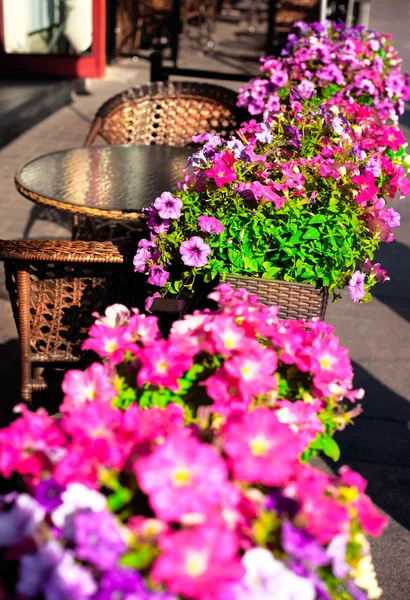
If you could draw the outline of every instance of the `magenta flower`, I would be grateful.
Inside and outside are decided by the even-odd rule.
[[[176,345],[168,343],[164,340],[158,340],[154,346],[150,346],[141,350],[138,357],[141,362],[141,367],[138,373],[137,380],[139,385],[142,386],[147,383],[164,387],[167,387],[173,391],[179,391],[178,379],[182,377],[190,368],[193,362],[193,357],[185,354]]]
[[[203,231],[213,234],[219,234],[225,230],[225,226],[216,218],[207,216],[202,214],[198,221],[199,228]]]
[[[307,445],[316,438],[318,433],[322,433],[325,429],[323,424],[318,417],[317,409],[314,405],[306,403],[300,400],[293,402],[286,400],[281,400],[276,403],[275,408],[275,413],[281,423],[286,423],[299,438],[303,439],[304,443]]]
[[[286,481],[292,472],[299,457],[302,447],[301,441],[295,435],[287,425],[281,423],[277,417],[271,410],[264,408],[258,408],[234,420],[228,422],[224,430],[224,449],[228,456],[235,477],[240,481],[248,483],[258,482],[273,486],[280,485]]]
[[[219,526],[209,524],[164,536],[160,542],[162,553],[154,564],[151,574],[153,581],[160,583],[164,583],[171,592],[182,596],[199,600],[215,600],[224,587],[240,580],[244,573],[238,554],[238,539],[236,535]]]
[[[373,173],[369,171],[365,171],[365,174],[352,177],[352,182],[357,184],[359,188],[359,192],[356,197],[356,203],[365,205],[369,202],[372,203],[376,198],[379,192],[379,191],[375,184],[375,177]]]
[[[169,521],[178,521],[185,515],[192,513],[204,515],[208,514],[212,508],[220,505],[224,488],[228,486],[226,464],[213,448],[184,433],[180,433],[171,437],[154,451],[150,456],[139,459],[135,466],[138,481],[141,488],[148,496],[150,503],[157,517]]]
[[[171,274],[167,271],[165,271],[163,265],[159,264],[160,265],[154,265],[150,268],[149,273],[148,283],[157,286],[161,287],[165,284]]]
[[[194,236],[182,243],[179,250],[184,264],[188,266],[201,267],[205,266],[208,261],[208,257],[211,252],[210,246],[204,242],[202,238],[198,236]]]
[[[163,192],[160,197],[157,197],[153,204],[153,205],[158,211],[159,216],[163,219],[178,219],[181,215],[181,208],[183,204],[182,200],[178,198],[174,198],[170,192]]]
[[[116,564],[121,555],[125,553],[127,546],[123,539],[116,519],[114,515],[106,510],[99,512],[85,511],[77,513],[74,517],[75,539],[76,547],[75,554],[79,559],[87,561],[104,571],[113,568]]]
[[[109,402],[117,397],[117,393],[111,382],[107,368],[103,365],[99,363],[94,363],[83,371],[73,369],[67,372],[64,376],[62,385],[62,389],[65,394],[63,402],[60,408],[61,412],[66,413],[71,412],[83,404],[97,400],[104,402]]]
[[[101,358],[108,358],[111,364],[119,364],[123,359],[126,348],[126,341],[124,337],[124,328],[115,328],[94,324],[89,331],[89,338],[84,341],[82,345],[82,350],[92,350],[98,354]]]
[[[355,303],[364,298],[366,294],[364,286],[364,282],[366,277],[366,274],[359,271],[355,271],[350,280],[348,285],[350,294],[352,299]]]
[[[375,278],[376,282],[380,283],[391,280],[387,275],[386,270],[382,269],[380,263],[372,264],[370,260],[367,257],[364,262],[364,267],[365,271]]]
[[[249,351],[239,353],[224,363],[224,368],[230,376],[235,378],[237,382],[237,388],[244,400],[249,400],[263,394],[267,394],[269,391],[277,388],[277,380],[274,374],[277,368],[277,355],[275,351],[267,348],[263,349],[258,345],[254,347],[249,341],[247,345]]]
[[[236,180],[236,174],[233,168],[225,163],[223,160],[217,160],[212,168],[205,171],[206,175],[210,178],[214,179],[217,187],[222,188],[227,183],[232,182]]]

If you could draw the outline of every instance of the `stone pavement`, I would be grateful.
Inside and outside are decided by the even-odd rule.
[[[343,463],[351,465],[369,480],[369,492],[375,502],[392,519],[383,537],[372,543],[374,557],[385,600],[410,600],[410,594],[410,346],[410,204],[409,200],[395,202],[402,216],[402,225],[397,234],[397,241],[382,248],[377,258],[391,277],[391,281],[379,286],[371,304],[356,306],[347,297],[328,308],[327,321],[334,325],[343,345],[349,348],[355,368],[355,385],[365,387],[364,413],[355,423],[339,435]],[[32,205],[14,190],[13,175],[18,166],[39,155],[55,150],[81,145],[96,109],[108,97],[129,86],[148,81],[148,65],[143,61],[126,61],[109,68],[105,80],[90,82],[91,96],[75,96],[73,104],[60,110],[0,151],[0,205],[1,209],[0,238],[21,238],[29,218]],[[2,401],[0,412],[6,413],[17,397],[16,372],[18,365],[18,348],[15,329],[6,292],[0,278],[0,397]],[[371,25],[380,31],[392,31],[395,45],[404,58],[406,68],[410,68],[410,3],[406,0],[396,0],[394,5],[383,0],[373,0]],[[69,237],[69,221],[66,227],[43,221],[36,221],[30,233],[30,238],[51,239]],[[220,53],[212,58],[198,57],[193,51],[182,56],[182,66],[196,66],[200,68],[228,68]],[[410,111],[403,116],[402,122],[406,137],[410,142]],[[328,463],[323,468],[335,470],[335,465]]]

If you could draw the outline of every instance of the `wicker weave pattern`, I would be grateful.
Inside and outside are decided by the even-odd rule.
[[[204,132],[218,133],[223,136],[233,133],[238,124],[240,114],[236,105],[236,95],[234,91],[219,86],[199,83],[183,82],[165,83],[159,82],[127,90],[107,101],[97,112],[96,119],[99,125],[99,132],[108,144],[159,144],[175,146],[186,146],[192,144],[192,136]]]
[[[322,321],[325,315],[328,299],[328,292],[326,288],[316,288],[311,285],[301,284],[275,280],[233,275],[227,275],[226,280],[233,288],[238,289],[244,288],[250,292],[258,295],[260,301],[267,305],[275,305],[280,307],[279,317],[283,319],[302,319],[310,320],[314,317],[319,317]]]
[[[45,389],[47,385],[40,375],[34,376],[38,368],[32,366],[48,363],[71,363],[87,357],[81,351],[81,345],[93,320],[92,311],[103,312],[106,307],[116,302],[120,302],[128,306],[140,307],[144,297],[141,280],[134,276],[132,264],[132,251],[128,253],[110,243],[14,241],[0,243],[0,259],[6,263],[6,281],[20,338],[22,378],[21,394],[23,399],[30,401],[32,390]]]

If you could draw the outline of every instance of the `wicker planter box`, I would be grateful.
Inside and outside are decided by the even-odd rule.
[[[319,288],[309,284],[303,284],[270,279],[265,279],[253,277],[230,275],[226,275],[226,282],[236,289],[245,288],[251,293],[257,294],[261,302],[267,305],[275,305],[280,307],[279,317],[283,319],[301,319],[310,320],[314,317],[319,317],[322,321],[324,318],[328,301],[328,292],[327,288],[321,287]]]

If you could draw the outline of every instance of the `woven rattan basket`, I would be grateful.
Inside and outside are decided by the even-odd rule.
[[[251,293],[258,294],[259,301],[267,305],[275,305],[280,307],[279,317],[283,319],[302,319],[309,320],[315,317],[319,317],[322,321],[324,318],[328,301],[328,292],[327,288],[310,285],[277,280],[243,276],[239,276],[228,274],[226,277],[226,282],[236,289],[244,288]]]

